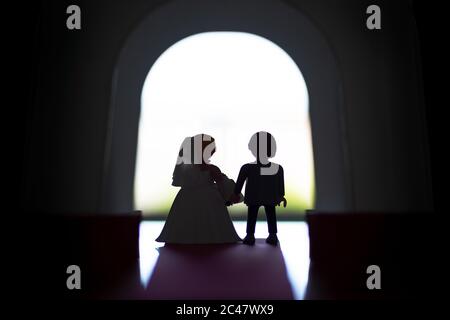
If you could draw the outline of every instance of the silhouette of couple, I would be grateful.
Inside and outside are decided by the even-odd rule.
[[[244,244],[251,245],[255,243],[254,233],[259,207],[264,206],[267,218],[269,235],[266,242],[272,245],[278,244],[276,213],[275,206],[283,203],[285,208],[287,203],[284,197],[284,179],[283,168],[279,165],[268,160],[276,154],[276,141],[270,133],[262,131],[254,134],[251,138],[248,147],[257,160],[252,163],[244,164],[241,168],[236,183],[230,179],[216,166],[210,163],[210,158],[216,151],[214,138],[205,134],[201,134],[185,139],[179,152],[173,175],[173,186],[181,187],[173,203],[162,231],[156,241],[168,243],[190,244],[235,243],[243,240],[236,233],[228,212],[227,206],[243,202],[248,206],[247,226],[246,230],[247,234],[243,241]],[[240,193],[245,182],[245,197]]]

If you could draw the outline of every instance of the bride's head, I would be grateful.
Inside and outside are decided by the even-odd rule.
[[[177,160],[177,164],[208,164],[210,161],[210,159],[216,150],[215,140],[212,136],[205,134],[197,134],[196,136],[190,137],[185,138],[180,149]]]

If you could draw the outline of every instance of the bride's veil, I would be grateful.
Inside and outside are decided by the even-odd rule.
[[[183,182],[183,178],[185,173],[184,170],[191,164],[205,164],[204,156],[204,152],[209,153],[210,151],[210,155],[215,152],[215,141],[213,137],[209,135],[201,133],[203,134],[198,134],[192,137],[186,137],[183,141],[179,150],[176,163],[174,170],[172,179],[173,179],[172,186],[181,186]]]
[[[184,160],[186,156],[186,155],[183,154],[183,150],[190,150],[191,143],[192,139],[192,137],[186,137],[183,141],[181,145],[178,153],[176,162],[172,178],[172,185],[175,186],[181,186],[182,182],[182,178],[183,164],[185,164]]]

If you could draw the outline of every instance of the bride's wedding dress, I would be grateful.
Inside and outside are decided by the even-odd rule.
[[[212,172],[199,165],[181,164],[176,167],[173,178],[173,185],[181,187],[173,203],[163,229],[156,241],[169,243],[190,244],[229,243],[234,243],[241,240],[235,230],[231,220],[225,203],[230,197],[234,189],[234,181],[228,178],[222,173],[215,174],[213,179]]]

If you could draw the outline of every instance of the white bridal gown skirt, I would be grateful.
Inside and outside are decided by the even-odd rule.
[[[183,187],[178,193],[173,203],[163,229],[156,241],[169,243],[192,244],[225,243],[234,243],[241,240],[235,230],[222,196],[217,187],[208,185],[202,186]]]

